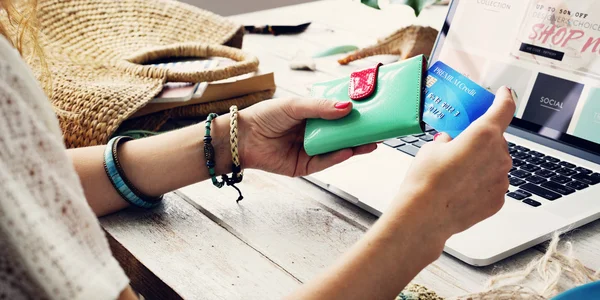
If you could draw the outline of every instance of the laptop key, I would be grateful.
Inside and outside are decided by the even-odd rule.
[[[549,181],[542,184],[541,185],[541,186],[563,195],[569,195],[575,192],[576,192],[576,190],[572,188],[568,187],[565,186],[552,181]]]
[[[558,163],[561,161],[558,159],[550,156],[546,156],[545,159],[547,161],[551,163]]]
[[[600,183],[600,176],[597,176],[593,174],[591,175],[580,174],[582,173],[571,176],[574,179],[580,181],[589,185],[595,185],[599,183]]]
[[[520,186],[520,188],[533,194],[541,197],[548,200],[553,201],[562,197],[563,196],[559,194],[545,188],[536,185],[531,183],[527,183],[525,184]]]
[[[527,158],[527,162],[531,164],[537,165],[547,162],[544,159],[539,157],[534,156],[528,159]]]
[[[511,142],[507,142],[507,144],[510,148],[511,147],[517,146],[515,144]]]
[[[564,161],[560,163],[560,165],[567,168],[571,168],[572,169],[576,167],[577,166],[571,163],[565,162]]]
[[[582,190],[589,187],[589,185],[579,181],[574,181],[570,182],[565,185],[572,188],[573,188],[577,190]]]
[[[545,156],[545,154],[535,151],[531,151],[527,153],[531,155],[532,155],[532,156],[540,158]]]
[[[515,167],[519,167],[525,164],[525,162],[521,160],[517,159],[513,159],[513,166]]]
[[[421,140],[418,141],[412,144],[414,146],[420,148],[426,144],[427,143]]]
[[[419,150],[420,149],[410,144],[406,144],[397,148],[396,149],[405,153],[412,156],[416,156]]]
[[[522,146],[517,146],[515,147],[514,148],[522,152],[528,152],[531,150],[527,148]]]
[[[557,174],[553,172],[545,169],[543,169],[536,172],[535,171],[535,175],[545,178],[549,178],[554,176]]]
[[[592,178],[596,178],[600,179],[600,173],[594,173],[590,175]]]
[[[558,175],[551,178],[549,179],[552,181],[560,184],[564,184],[573,181],[571,178],[561,175]]]
[[[521,169],[528,172],[535,172],[541,169],[540,167],[531,164],[527,164],[520,167],[520,169]]]
[[[589,175],[593,173],[591,170],[581,167],[578,167],[574,169],[576,172],[581,173],[587,175]]]
[[[561,167],[557,164],[549,162],[545,163],[539,165],[544,168],[552,171],[560,168]]]
[[[399,139],[391,139],[383,142],[383,144],[384,144],[393,148],[395,148],[404,145],[405,143]]]
[[[419,138],[425,135],[425,133],[420,133],[422,134],[415,134],[412,136]]]
[[[525,196],[525,198],[531,197],[533,195],[530,193],[522,190],[518,190],[516,191],[515,192],[515,193],[520,194],[524,196]]]
[[[512,178],[509,178],[510,185],[517,187],[521,185],[526,183],[527,182],[523,180],[515,177],[510,177]]]
[[[429,134],[427,134],[419,138],[422,140],[426,142],[430,142],[433,141],[433,136]]]
[[[413,136],[404,136],[406,137],[402,137],[401,140],[407,143],[413,143],[418,141],[419,139]]]
[[[526,197],[520,194],[513,192],[509,193],[506,195],[514,199],[518,200],[522,200],[526,198]]]
[[[516,153],[512,155],[514,158],[521,159],[525,160],[526,159],[530,158],[531,156],[524,152],[520,152]]]
[[[555,171],[555,172],[562,175],[567,176],[571,176],[576,174],[579,173],[575,171],[575,170],[567,168],[562,168]]]
[[[532,175],[531,174],[531,173],[523,171],[524,170],[517,170],[510,173],[511,175],[521,179],[526,178]]]
[[[541,203],[534,200],[528,198],[528,199],[523,200],[522,202],[532,206],[534,207],[538,207],[541,206]]]
[[[526,181],[536,184],[539,184],[547,181],[547,179],[537,176],[533,175],[535,176],[531,176],[527,178],[526,177]]]

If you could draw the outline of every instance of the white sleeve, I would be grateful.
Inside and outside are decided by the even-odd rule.
[[[43,94],[24,64],[16,54],[7,54],[6,41],[0,37],[0,299],[116,299],[127,286],[128,278],[112,255],[106,239],[97,219],[86,202],[81,184],[72,164],[65,151],[56,120],[48,121],[47,117],[52,114],[47,98],[38,96]]]

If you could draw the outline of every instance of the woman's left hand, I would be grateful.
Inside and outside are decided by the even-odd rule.
[[[246,168],[253,168],[289,176],[303,176],[317,172],[342,162],[356,155],[370,153],[376,149],[377,144],[370,144],[312,157],[308,156],[303,147],[306,119],[312,118],[333,119],[339,119],[349,114],[352,109],[352,102],[338,102],[320,99],[286,98],[264,101],[239,112],[238,123],[239,136],[240,158],[242,165]]]

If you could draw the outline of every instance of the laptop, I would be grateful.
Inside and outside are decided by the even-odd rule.
[[[600,34],[597,30],[600,23],[600,0],[531,1],[513,0],[478,1],[474,0],[454,0],[450,5],[448,14],[429,61],[430,66],[439,59],[494,93],[501,85],[508,85],[516,91],[518,105],[513,122],[505,134],[513,160],[513,168],[508,175],[511,183],[504,206],[496,215],[449,239],[445,246],[445,252],[471,265],[485,267],[551,238],[554,232],[571,230],[600,218]],[[378,216],[382,214],[396,195],[402,193],[399,187],[421,146],[432,141],[435,130],[427,126],[424,134],[394,138],[387,141],[371,154],[354,158],[337,166],[307,177],[309,181]],[[552,3],[560,3],[560,7],[552,7]]]

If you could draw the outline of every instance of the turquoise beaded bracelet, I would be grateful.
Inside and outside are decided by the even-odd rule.
[[[223,187],[225,183],[224,181],[219,181],[216,177],[215,167],[216,163],[215,162],[214,147],[212,146],[211,127],[212,120],[219,115],[212,113],[208,115],[208,116],[205,122],[205,135],[203,140],[204,142],[204,152],[206,163],[213,185],[219,188]]]
[[[216,176],[215,165],[215,153],[213,145],[212,147],[211,126],[212,121],[219,116],[214,113],[210,113],[207,117],[205,124],[205,133],[203,141],[204,143],[204,154],[208,171],[212,181],[213,185],[218,188],[222,188],[224,185],[231,186],[236,189],[239,195],[237,202],[241,201],[243,198],[241,191],[234,185],[240,182],[242,178],[235,178],[235,174],[231,179],[226,175],[222,175],[222,181],[219,181]],[[234,168],[234,172],[238,173],[241,171]]]
[[[122,136],[118,136],[111,139],[106,146],[104,153],[104,168],[109,180],[120,196],[129,203],[135,206],[143,208],[152,208],[157,206],[161,201],[163,197],[162,196],[156,197],[151,197],[144,195],[137,189],[136,189],[126,177],[119,162],[117,150],[120,143],[131,140],[133,138]]]

